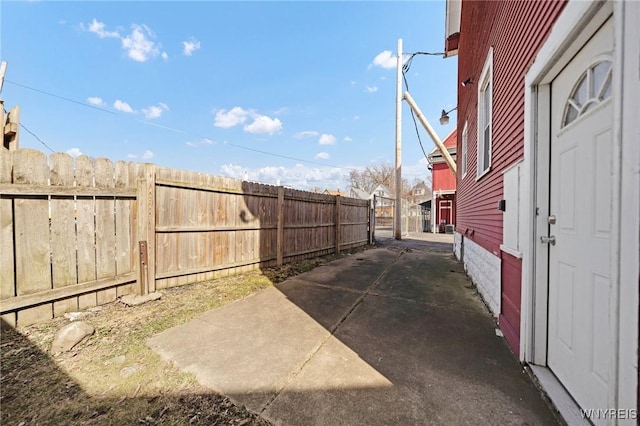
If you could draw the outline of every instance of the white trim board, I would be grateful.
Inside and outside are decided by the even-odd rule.
[[[532,373],[542,388],[549,399],[560,414],[568,426],[591,426],[591,423],[581,415],[580,409],[570,395],[551,371],[551,370],[545,367],[534,365],[528,365]]]

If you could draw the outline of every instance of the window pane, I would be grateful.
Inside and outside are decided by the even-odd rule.
[[[569,124],[575,120],[578,116],[578,110],[570,104],[567,107],[567,109],[563,123],[563,127]]]
[[[483,159],[482,170],[486,170],[488,168],[489,164],[489,159],[490,143],[489,145],[490,131],[491,130],[490,126],[487,126],[484,131],[483,150]]]
[[[484,92],[483,91],[484,105],[484,123],[485,125],[490,122],[491,100],[491,82],[489,82]]]
[[[608,77],[604,86],[602,94],[599,97],[602,101],[607,99],[611,97],[612,86],[611,81],[611,74],[609,73]]]
[[[608,76],[611,65],[611,61],[604,61],[599,63],[592,68],[592,86],[590,92],[591,97],[598,97]]]
[[[587,99],[588,98],[587,89],[588,89],[587,84],[586,73],[581,79],[576,89],[572,98],[576,104],[582,107]]]

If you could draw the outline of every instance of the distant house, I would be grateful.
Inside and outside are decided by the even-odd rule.
[[[499,1],[446,0],[445,56],[458,55],[457,106],[458,120],[456,222],[454,250],[496,319],[512,350],[532,371],[569,425],[584,422],[613,425],[636,424],[638,402],[640,234],[640,95],[640,1]],[[599,406],[612,413],[635,413],[631,416],[595,414],[585,420],[585,411]]]
[[[361,189],[357,188],[351,188],[348,196],[354,198],[366,200],[371,198],[370,194],[367,192]]]
[[[409,201],[413,204],[420,204],[427,200],[431,200],[432,196],[432,191],[429,187],[424,181],[420,181],[420,182],[413,186],[410,191],[410,199]]]
[[[375,196],[379,198],[385,198],[389,200],[382,200],[385,201],[390,201],[394,198],[390,189],[386,186],[382,184],[379,184],[371,193],[371,197]]]
[[[434,149],[429,153],[427,158],[432,170],[432,205],[431,228],[432,232],[445,232],[447,225],[455,225],[456,221],[456,176],[448,166],[444,158],[438,149]],[[456,159],[457,131],[455,128],[442,142],[455,162]]]
[[[335,196],[346,196],[348,195],[344,192],[339,190],[333,190],[325,189],[323,192],[323,194]]]
[[[393,209],[394,203],[393,196],[390,189],[386,186],[380,183],[371,193],[370,197],[375,200],[376,218],[389,218],[393,216]]]

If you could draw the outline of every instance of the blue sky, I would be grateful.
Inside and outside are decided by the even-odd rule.
[[[9,63],[2,95],[7,109],[18,103],[21,108],[21,123],[55,151],[118,160],[152,162],[159,165],[305,189],[346,188],[344,177],[350,170],[395,161],[395,57],[397,38],[403,38],[405,52],[443,52],[445,2],[224,2],[210,1],[188,2],[9,2],[0,2],[1,24],[0,58]],[[411,94],[442,139],[455,126],[455,110],[448,126],[438,124],[441,109],[456,106],[456,59],[420,55],[414,59],[407,77]],[[429,175],[407,104],[403,104],[403,177],[426,179]],[[23,128],[20,137],[20,147],[49,151]],[[435,146],[421,128],[421,138],[427,153]]]

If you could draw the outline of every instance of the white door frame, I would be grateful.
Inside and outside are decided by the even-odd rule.
[[[627,2],[581,1],[569,1],[561,13],[525,77],[525,123],[523,205],[521,221],[524,225],[524,238],[523,255],[520,352],[522,361],[543,366],[547,365],[548,264],[547,246],[539,242],[540,236],[548,235],[549,193],[550,124],[549,115],[551,100],[550,84],[554,78],[613,12],[614,26],[614,69],[613,74],[614,106],[612,159],[613,177],[612,216],[610,275],[611,279],[610,301],[612,348],[610,367],[610,392],[608,404],[610,408],[620,407],[619,400],[627,392],[636,395],[635,384],[623,383],[619,362],[621,350],[631,349],[633,344],[624,344],[620,338],[621,333],[637,345],[638,310],[637,279],[634,291],[630,285],[621,287],[621,276],[634,273],[621,263],[619,254],[626,249],[621,245],[621,183],[625,177],[621,163],[623,135],[629,135],[640,126],[627,120],[623,129],[623,115],[629,117],[628,106],[623,107],[623,86],[634,90],[638,85],[628,71],[623,77],[623,67],[632,72],[632,64],[624,63],[624,52],[634,52],[630,47],[639,47],[636,42],[623,43],[639,32],[631,20],[637,13],[638,7]],[[620,323],[620,308],[636,315],[626,320],[635,324],[630,326]],[[637,249],[626,242],[628,251],[637,253]],[[625,144],[637,144],[637,139],[630,141]],[[637,62],[636,57],[625,62]],[[631,17],[624,15],[632,10]],[[630,56],[639,56],[636,51]]]
[[[439,209],[439,215],[438,215],[440,220],[438,224],[438,226],[440,222],[443,218],[442,215],[444,208],[448,211],[446,219],[447,220],[447,224],[452,224],[452,200],[450,200],[440,199],[438,207]]]

